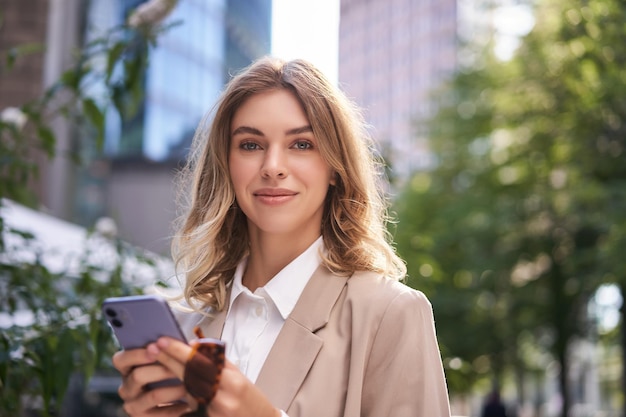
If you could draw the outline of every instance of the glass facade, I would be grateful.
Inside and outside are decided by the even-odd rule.
[[[225,57],[226,65],[224,75],[225,84],[232,74],[245,67],[256,58],[269,53],[271,44],[271,28],[272,0],[229,0],[227,3],[225,20],[226,24],[225,51]]]
[[[215,101],[223,85],[222,72],[225,54],[224,29],[225,0],[182,0],[172,13],[168,20],[183,22],[168,31],[159,41],[158,47],[152,50],[150,58],[151,62],[147,74],[145,124],[143,147],[144,156],[152,160],[179,159],[184,156],[198,122]]]
[[[182,160],[186,155],[196,127],[205,113],[212,108],[229,75],[250,64],[256,58],[270,52],[271,28],[271,0],[180,0],[164,23],[174,25],[158,38],[157,46],[149,50],[149,64],[144,80],[145,98],[137,112],[131,119],[122,121],[114,109],[107,113],[105,152],[111,158],[141,158],[157,162]],[[93,0],[88,11],[88,27],[110,27],[123,21],[131,10],[145,0]]]

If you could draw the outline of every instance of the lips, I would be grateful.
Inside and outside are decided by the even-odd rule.
[[[259,197],[276,197],[293,196],[297,194],[297,192],[291,190],[279,188],[265,188],[256,191],[252,194]]]
[[[263,189],[256,190],[253,194],[257,200],[264,204],[271,205],[277,205],[285,203],[293,199],[298,193],[294,191],[286,189],[276,188],[265,188]]]

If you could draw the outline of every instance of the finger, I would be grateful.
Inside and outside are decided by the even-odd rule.
[[[156,346],[162,351],[164,351],[169,355],[174,358],[178,361],[182,363],[186,362],[192,349],[189,345],[183,342],[167,337],[162,337],[157,340]]]
[[[150,364],[156,361],[154,359],[149,357],[145,349],[135,349],[131,350],[125,350],[119,351],[114,354],[112,359],[114,367],[123,375],[127,375],[134,367]]]
[[[135,368],[125,376],[124,375],[122,385],[119,387],[118,392],[121,398],[125,400],[132,399],[140,395],[148,384],[158,383],[160,381],[176,378],[174,374],[167,368],[160,364],[153,364]]]
[[[191,409],[185,400],[185,389],[181,386],[176,387],[165,387],[143,392],[140,396],[124,402],[124,409],[128,415],[136,415],[179,416],[183,413]]]
[[[124,404],[123,408],[125,412],[123,415],[133,416],[166,417],[180,417],[185,415],[192,410],[185,404],[175,404],[162,407],[155,408],[151,410],[147,410],[141,413],[138,413],[134,411],[129,411],[126,404]]]
[[[169,338],[159,338],[156,344],[150,345],[148,348],[151,356],[156,358],[157,361],[167,368],[178,378],[182,380],[184,376],[184,368],[192,350],[190,346],[182,342]]]

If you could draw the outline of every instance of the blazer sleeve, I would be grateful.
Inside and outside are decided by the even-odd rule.
[[[449,401],[441,357],[437,341],[431,304],[423,294],[407,287],[388,304],[376,331],[363,381],[362,417],[450,417]]]

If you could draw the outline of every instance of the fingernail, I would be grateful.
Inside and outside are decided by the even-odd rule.
[[[149,357],[149,358],[154,359],[160,352],[160,350],[156,343],[150,343],[146,348],[147,353]]]
[[[164,337],[162,337],[157,340],[157,346],[162,349],[165,349],[169,346],[169,342],[170,343],[168,339]]]

